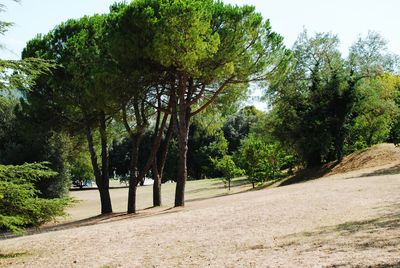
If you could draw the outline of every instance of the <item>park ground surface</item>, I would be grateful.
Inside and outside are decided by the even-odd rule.
[[[74,192],[75,197],[83,200],[70,210],[71,216],[58,226],[59,230],[0,241],[0,266],[5,267],[400,267],[400,161],[381,154],[378,149],[375,165],[357,164],[363,168],[348,172],[345,165],[338,165],[337,170],[321,178],[295,184],[252,191],[247,191],[250,187],[238,180],[231,195],[226,195],[227,191],[219,181],[213,180],[188,183],[187,194],[188,201],[185,208],[171,208],[174,184],[163,185],[165,207],[141,210],[137,215],[130,216],[118,213],[105,217],[90,217],[98,214],[97,191]],[[126,189],[112,189],[115,211],[124,211],[126,204]],[[141,187],[139,194],[139,208],[147,208],[151,203],[151,187]],[[363,155],[362,159],[372,159]]]

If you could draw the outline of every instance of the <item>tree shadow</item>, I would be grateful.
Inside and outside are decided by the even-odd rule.
[[[336,167],[339,163],[340,165],[340,161],[333,161],[335,162],[328,163],[321,166],[310,168],[303,169],[299,171],[294,175],[288,178],[282,180],[277,187],[287,186],[290,185],[294,184],[301,183],[317,179],[324,176],[332,171],[334,167]]]
[[[169,208],[155,207],[151,206],[140,210],[135,214],[128,214],[125,212],[116,213],[102,214],[88,218],[53,225],[41,226],[37,228],[28,228],[21,236],[20,234],[6,233],[0,235],[0,240],[10,239],[22,236],[27,236],[37,234],[82,227],[108,223],[112,222],[121,221],[127,219],[137,219],[151,217],[158,215],[176,213],[181,211],[185,208],[181,207],[167,207]],[[194,198],[186,200],[187,203],[198,201],[207,200],[217,198],[244,193],[254,189],[246,190],[232,193],[228,192],[211,196],[198,198]],[[198,192],[209,190],[211,188],[203,188],[199,189],[194,190]]]
[[[194,198],[189,199],[184,202],[191,202],[207,200],[223,197],[230,196],[232,196],[245,193],[252,191],[256,191],[264,188],[266,187],[254,187],[256,188],[252,188],[239,191],[235,192],[230,192],[228,191],[224,193],[217,194],[213,196],[204,197]],[[227,186],[222,188],[226,188],[227,190]]]
[[[370,268],[399,268],[400,266],[400,260],[399,262],[395,261],[397,262],[388,263],[388,264],[369,265],[368,266],[362,265],[354,265],[351,263],[343,263],[333,264],[326,267],[328,268],[335,268],[344,267],[363,268],[367,267]]]
[[[127,219],[138,219],[150,217],[157,215],[166,214],[178,213],[182,209],[173,207],[169,208],[166,208],[155,211],[149,210],[154,207],[149,208],[143,209],[134,214],[128,214],[125,212],[117,213],[113,213],[103,214],[79,220],[72,221],[59,224],[52,225],[42,226],[35,228],[29,228],[22,234],[5,233],[1,235],[0,240],[10,239],[22,236],[28,236],[37,234],[69,229],[95,225],[108,223],[113,222],[121,221]]]
[[[356,177],[369,177],[387,175],[395,175],[400,174],[400,165],[397,165],[393,166],[380,169],[370,172],[364,173]],[[347,179],[357,178],[355,177],[351,177]]]
[[[332,226],[321,227],[314,231],[291,234],[283,237],[284,240],[293,240],[304,245],[307,244],[307,251],[317,250],[327,246],[325,250],[330,253],[344,251],[362,251],[370,249],[385,249],[389,250],[400,246],[400,204],[395,204],[391,206],[382,208],[387,212],[385,214],[378,217],[367,220],[357,221],[351,221]],[[394,264],[386,264],[389,266],[376,266],[379,267],[391,267],[399,263]],[[291,244],[287,243],[283,246]],[[338,266],[331,267],[340,267]]]
[[[231,187],[236,187],[240,186],[247,185],[251,184],[247,177],[238,177],[240,178],[235,178],[231,180]],[[227,183],[225,187],[223,180],[222,181],[222,177],[220,180],[217,180],[210,184],[213,185],[222,185],[222,186],[218,188],[228,188]]]

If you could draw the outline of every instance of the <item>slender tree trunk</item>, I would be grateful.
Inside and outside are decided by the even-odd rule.
[[[102,206],[102,214],[111,213],[112,211],[112,207],[110,195],[109,190],[109,166],[108,145],[107,140],[106,123],[105,114],[102,110],[99,115],[99,121],[100,125],[99,129],[101,142],[101,153],[102,163],[101,182],[99,186],[100,195]]]
[[[153,187],[153,205],[154,207],[161,206],[161,179],[160,175],[158,171],[157,158],[155,158],[152,167],[152,174],[154,182]]]
[[[178,89],[178,95],[176,99],[180,99],[178,105],[179,109],[176,113],[176,118],[175,123],[177,131],[179,152],[178,167],[177,182],[175,196],[175,207],[184,206],[185,204],[185,187],[187,179],[187,162],[188,140],[189,133],[190,115],[190,107],[188,104],[188,100],[191,95],[191,86],[187,87],[188,79],[188,76],[184,74],[180,78]],[[187,88],[188,88],[187,94],[185,94]],[[190,80],[188,84],[191,84]]]
[[[129,183],[128,202],[128,206],[127,213],[130,214],[136,213],[136,195],[138,182],[138,171],[137,167],[138,165],[138,160],[139,148],[141,140],[143,134],[142,133],[138,133],[132,137],[132,147],[131,154],[130,175]]]
[[[167,132],[164,143],[163,148],[160,159],[159,164],[159,169],[158,171],[162,182],[163,173],[164,175],[164,170],[168,154],[169,149],[173,134],[173,128],[174,122],[173,115],[170,120],[169,126]]]
[[[169,149],[170,143],[172,139],[173,131],[173,119],[171,118],[164,142],[162,148],[161,154],[156,156],[153,163],[152,167],[152,171],[154,183],[153,188],[153,206],[161,206],[162,204],[161,191],[162,179]]]
[[[175,207],[184,206],[185,204],[185,186],[187,179],[187,157],[188,145],[187,147],[188,142],[187,138],[181,137],[179,143],[179,152],[178,169],[177,180],[175,196]]]
[[[92,131],[91,129],[89,120],[86,117],[85,126],[85,131],[92,165],[94,173],[100,196],[101,206],[101,213],[104,214],[112,212],[111,200],[110,197],[109,193],[108,188],[106,190],[103,186],[103,175],[99,167],[93,139]]]
[[[137,167],[139,148],[140,143],[143,136],[143,131],[138,132],[138,136],[133,143],[131,169],[130,183],[128,197],[128,213],[136,213],[136,191],[138,183],[143,179],[152,166],[154,160],[158,151],[161,141],[162,137],[162,133],[165,128],[166,123],[167,119],[167,115],[163,119],[157,136],[153,143],[152,147],[150,151],[150,155],[144,168],[139,172]]]

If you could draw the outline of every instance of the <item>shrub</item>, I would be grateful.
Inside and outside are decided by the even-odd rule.
[[[35,163],[33,164],[26,164],[18,166],[8,166],[0,165],[0,230],[5,231],[11,231],[15,233],[21,233],[25,227],[36,226],[54,219],[58,216],[65,216],[64,209],[70,202],[69,198],[61,198],[49,199],[39,198],[40,191],[35,188],[35,181],[46,179],[50,180],[55,177],[57,173],[49,169],[45,163]]]
[[[268,143],[261,139],[251,134],[250,136],[241,141],[241,146],[239,150],[238,160],[241,166],[245,171],[245,172],[253,186],[257,183],[262,183],[268,180],[279,178],[282,174],[281,170],[284,168],[291,168],[296,161],[295,157],[287,152],[277,143]]]
[[[228,187],[230,191],[231,185],[231,181],[234,177],[238,176],[243,175],[244,171],[236,166],[231,156],[225,154],[222,158],[218,159],[211,159],[214,164],[216,169],[222,173],[224,181],[228,183]]]

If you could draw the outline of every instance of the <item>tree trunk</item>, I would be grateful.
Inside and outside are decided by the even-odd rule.
[[[111,201],[108,189],[108,183],[106,189],[104,186],[103,179],[103,175],[99,167],[93,139],[92,131],[90,125],[89,119],[86,116],[85,121],[85,131],[92,165],[94,174],[100,195],[101,207],[101,213],[104,214],[112,212],[112,208]]]
[[[135,179],[132,179],[132,174],[131,177],[129,185],[128,200],[128,207],[127,212],[128,214],[132,214],[136,213],[136,197],[137,187],[137,183]],[[135,178],[137,177],[135,176],[134,176]]]
[[[179,102],[177,106],[178,110],[175,110],[175,124],[177,131],[178,146],[179,152],[178,167],[177,182],[175,196],[175,207],[184,206],[185,204],[185,196],[184,198],[185,190],[185,186],[187,179],[187,162],[188,140],[189,133],[190,115],[190,106],[188,102],[191,96],[191,87],[192,81],[189,81],[189,87],[188,84],[188,78],[187,74],[183,74],[179,79],[178,94],[174,101],[179,100]],[[185,98],[186,89],[188,89],[187,93]]]
[[[109,188],[99,188],[101,204],[101,214],[105,214],[112,213],[112,205],[109,190]]]
[[[155,157],[155,159],[152,166],[152,174],[154,182],[153,187],[153,205],[154,207],[161,206],[161,179],[160,175],[158,171],[157,159]]]
[[[152,167],[152,173],[154,182],[153,187],[153,205],[154,207],[163,205],[162,204],[161,191],[162,179],[169,149],[170,143],[172,139],[173,131],[173,125],[174,123],[172,118],[171,117],[169,124],[169,125],[164,142],[162,148],[161,154],[155,156],[154,161]]]
[[[131,154],[130,175],[129,183],[128,202],[128,206],[127,213],[130,214],[136,213],[136,194],[138,182],[138,171],[137,167],[138,163],[138,158],[139,148],[142,136],[142,133],[138,133],[132,137],[132,147]]]
[[[108,146],[107,142],[106,123],[105,114],[102,110],[99,115],[99,121],[100,125],[99,129],[101,142],[101,154],[102,162],[101,181],[100,185],[98,185],[100,193],[102,214],[111,213],[112,209],[111,200],[109,192],[109,165]]]
[[[187,163],[188,141],[188,137],[189,131],[188,122],[185,122],[187,125],[182,128],[179,133],[178,142],[179,153],[178,166],[177,182],[175,196],[175,207],[183,206],[186,204],[184,203],[185,197],[184,198],[185,191],[185,186],[187,179]]]
[[[168,154],[169,149],[173,134],[173,129],[174,121],[173,117],[171,117],[169,125],[165,139],[159,163],[159,167],[158,172],[160,176],[160,181],[162,181],[163,173],[164,175],[164,170]]]

